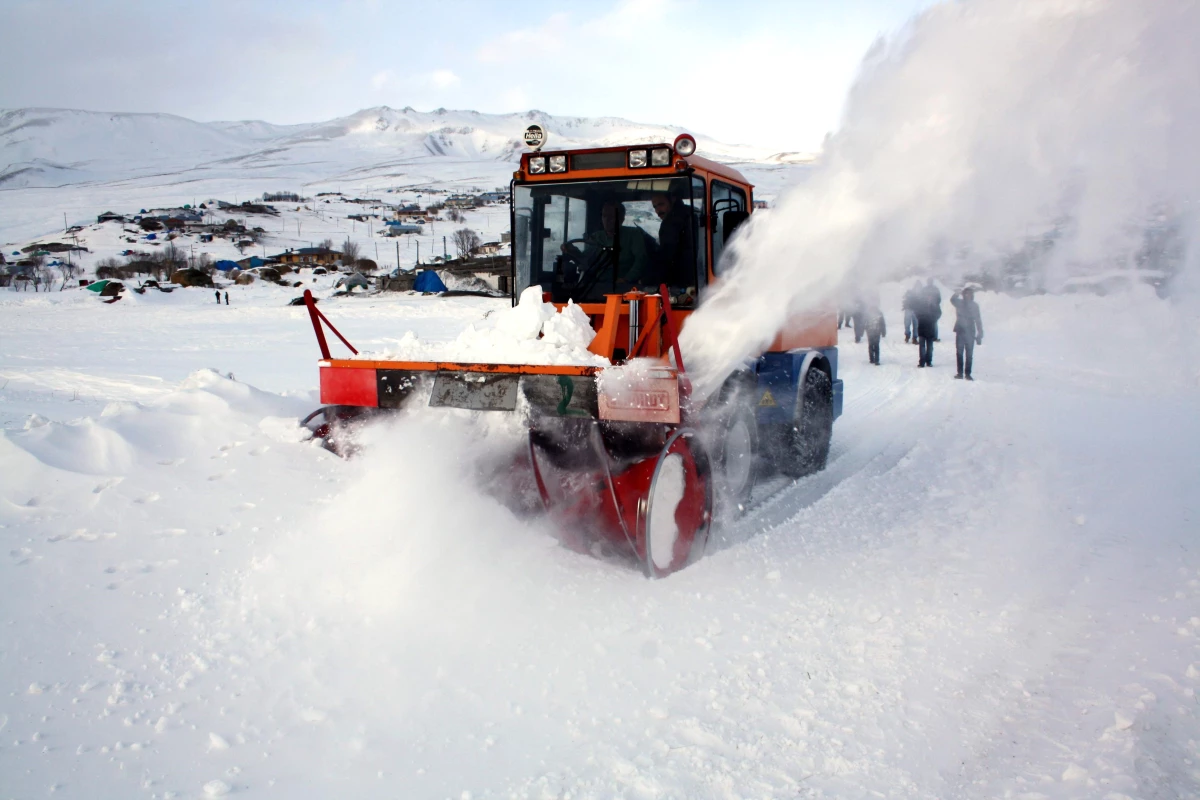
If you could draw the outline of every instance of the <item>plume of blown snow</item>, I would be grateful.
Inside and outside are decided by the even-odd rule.
[[[827,141],[824,160],[769,213],[755,214],[726,251],[725,276],[682,332],[688,363],[700,391],[710,390],[742,361],[765,348],[787,319],[831,306],[844,292],[915,272],[935,273],[948,282],[1002,265],[1037,241],[1053,243],[1035,267],[1034,282],[1049,287],[1072,273],[1134,267],[1149,225],[1175,225],[1184,246],[1196,238],[1195,197],[1200,178],[1200,50],[1193,41],[1200,30],[1200,3],[1171,0],[971,0],[935,6],[913,20],[902,33],[871,48],[848,98],[841,129]],[[1195,282],[1195,247],[1185,249],[1177,285]]]

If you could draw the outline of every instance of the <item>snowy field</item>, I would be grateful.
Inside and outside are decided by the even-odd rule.
[[[346,462],[302,440],[295,420],[316,406],[316,346],[304,310],[285,305],[298,290],[236,286],[226,308],[203,289],[130,296],[109,307],[87,292],[0,293],[0,537],[0,797],[161,798],[176,797],[861,798],[1176,798],[1200,796],[1200,560],[1197,517],[1200,386],[1196,319],[1154,296],[980,298],[987,336],[976,352],[975,383],[954,381],[948,320],[931,370],[916,370],[916,348],[903,343],[896,284],[883,290],[890,328],[879,367],[842,331],[846,402],[826,471],[792,484],[769,480],[746,517],[720,531],[703,561],[663,581],[561,548],[544,521],[518,518],[484,490],[476,467],[497,468],[508,433],[493,421],[426,410],[372,431],[362,457]],[[396,296],[325,299],[321,307],[354,343],[377,349],[413,330],[425,340],[447,340],[506,301]]]

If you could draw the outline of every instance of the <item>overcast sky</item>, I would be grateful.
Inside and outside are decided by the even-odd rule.
[[[375,0],[250,0],[69,2],[0,0],[0,109],[34,106],[179,114],[197,120],[261,119],[276,123],[315,122],[374,106],[469,109],[499,113],[537,109],[558,115],[618,116],[641,122],[673,124],[731,143],[756,144],[782,150],[814,150],[837,124],[842,102],[865,52],[879,36],[893,34],[932,0],[723,0],[624,0],[526,3],[443,0],[428,3]]]

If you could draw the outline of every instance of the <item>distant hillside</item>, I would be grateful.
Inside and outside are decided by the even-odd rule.
[[[521,133],[533,122],[546,128],[549,147],[597,146],[673,140],[682,129],[668,126],[641,124],[618,118],[557,117],[537,111],[502,115],[440,109],[431,112],[377,107],[327,122],[293,125],[276,125],[260,121],[202,123],[169,114],[108,113],[73,110],[29,108],[0,112],[0,189],[56,187],[112,182],[178,173],[181,181],[201,180],[246,171],[258,177],[307,182],[326,180],[357,180],[385,174],[403,164],[436,159],[495,162],[514,162],[523,148]],[[727,145],[698,134],[700,152],[727,162],[768,162],[772,152],[748,146]]]

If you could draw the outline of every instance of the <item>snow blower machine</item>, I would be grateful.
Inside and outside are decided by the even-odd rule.
[[[323,315],[308,291],[305,297],[321,350],[320,391],[324,406],[304,421],[335,450],[344,432],[363,416],[417,405],[525,413],[529,422],[528,464],[540,503],[584,549],[616,551],[636,560],[650,577],[663,577],[701,557],[718,507],[735,513],[748,505],[756,480],[767,468],[795,478],[825,467],[834,422],[842,407],[842,383],[837,376],[837,320],[832,312],[794,321],[763,354],[745,364],[702,403],[694,401],[677,338],[682,325],[720,273],[722,253],[734,232],[754,210],[752,187],[738,171],[695,154],[695,140],[684,133],[672,143],[546,152],[527,131],[534,150],[523,155],[510,187],[511,265],[501,284],[516,302],[532,286],[559,309],[573,302],[589,317],[595,335],[587,349],[614,366],[370,360],[360,356]],[[355,354],[355,358],[332,358],[325,334],[326,326]]]

